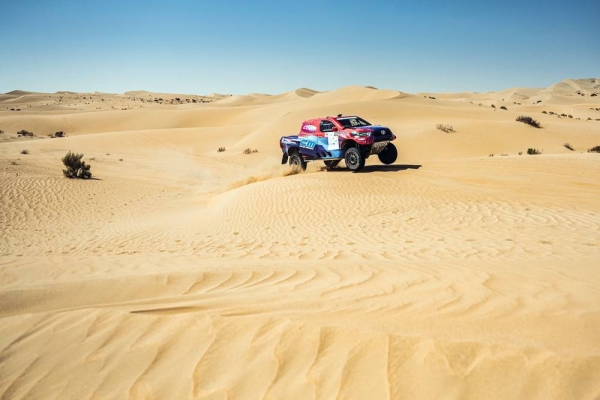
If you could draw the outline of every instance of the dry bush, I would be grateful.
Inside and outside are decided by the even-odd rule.
[[[501,106],[500,109],[505,110],[507,110],[507,107],[505,106]]]
[[[517,117],[516,121],[521,122],[527,124],[536,128],[540,128],[541,126],[539,122],[528,116],[521,116]]]
[[[22,131],[18,131],[17,134],[19,136],[34,136],[34,133],[26,130],[20,130]]]
[[[22,149],[24,150],[21,150],[20,154],[26,155],[30,153],[29,152],[27,149]]]
[[[81,160],[84,155],[83,153],[79,154],[69,151],[62,159],[63,164],[68,168],[63,170],[65,177],[73,179],[74,178],[87,179],[92,177],[92,173],[90,171],[91,166],[86,164]]]
[[[593,147],[589,149],[588,148],[588,152],[591,152],[600,153],[600,146],[597,146]]]
[[[225,152],[226,148],[225,150],[225,147],[219,147],[218,152]]]
[[[537,155],[542,153],[543,151],[538,150],[540,149],[532,148],[528,148],[527,153],[527,154],[532,155]]]
[[[256,149],[246,148],[243,153],[245,154],[249,154],[256,153],[259,151]]]
[[[445,132],[446,133],[451,133],[455,132],[454,127],[448,124],[437,124],[436,128],[441,131]]]
[[[563,146],[568,149],[572,151],[574,151],[574,149],[569,143],[565,143]]]

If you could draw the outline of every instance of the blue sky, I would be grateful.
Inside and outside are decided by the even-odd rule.
[[[16,89],[47,92],[62,90],[120,92],[141,89],[160,92],[206,94],[213,92],[242,94],[256,92],[276,94],[302,87],[323,91],[350,85],[366,85],[409,92],[492,91],[516,86],[543,87],[567,78],[600,77],[600,0],[554,1],[501,0],[492,2],[469,0],[441,1],[426,0],[316,1],[157,1],[0,0],[0,93]]]

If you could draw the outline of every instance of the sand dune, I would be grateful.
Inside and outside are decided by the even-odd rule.
[[[304,88],[276,95],[210,96],[162,94],[140,91],[121,94],[79,93],[14,93],[0,96],[0,143],[0,393],[3,398],[204,398],[287,398],[310,399],[459,398],[594,399],[600,396],[600,222],[600,155],[586,150],[600,144],[600,99],[597,79],[569,80],[542,89],[514,88],[495,93],[415,94],[353,86],[324,93]],[[280,162],[279,136],[296,133],[303,119],[340,113],[360,115],[371,122],[391,127],[398,137],[399,160],[389,167],[370,158],[363,172],[352,174],[344,166],[331,172],[312,162],[305,174],[293,175]],[[69,150],[84,152],[96,180],[72,181],[62,177],[60,158]],[[540,120],[542,130],[514,121],[521,114]],[[453,125],[453,134],[436,130],[439,123]],[[35,138],[16,136],[20,129],[33,130]],[[50,139],[47,135],[62,129],[68,137]],[[544,150],[542,155],[526,155],[529,147]]]

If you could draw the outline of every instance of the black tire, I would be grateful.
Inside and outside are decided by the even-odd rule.
[[[379,159],[382,163],[387,165],[390,164],[394,163],[397,159],[398,154],[396,146],[392,143],[390,142],[378,155]]]
[[[328,170],[330,170],[338,166],[340,160],[325,160],[324,163]]]
[[[361,153],[359,149],[355,147],[353,147],[346,150],[345,157],[345,162],[347,167],[354,172],[360,171],[364,167],[365,163],[365,157]]]
[[[296,174],[305,171],[307,166],[305,161],[304,161],[299,153],[294,153],[290,156],[289,160],[289,164],[291,168],[293,173]]]

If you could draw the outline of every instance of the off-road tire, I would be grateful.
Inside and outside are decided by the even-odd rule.
[[[325,160],[324,162],[327,169],[330,170],[338,166],[340,160]]]
[[[360,171],[364,167],[365,163],[365,157],[361,153],[359,149],[354,147],[348,149],[345,153],[345,161],[346,165],[351,171],[355,172]]]
[[[289,164],[292,170],[292,173],[296,174],[305,171],[307,166],[306,162],[304,161],[299,153],[294,153],[290,156],[289,160]]]
[[[396,146],[394,144],[390,142],[378,155],[379,160],[384,164],[388,165],[393,163],[396,161],[398,154]]]

